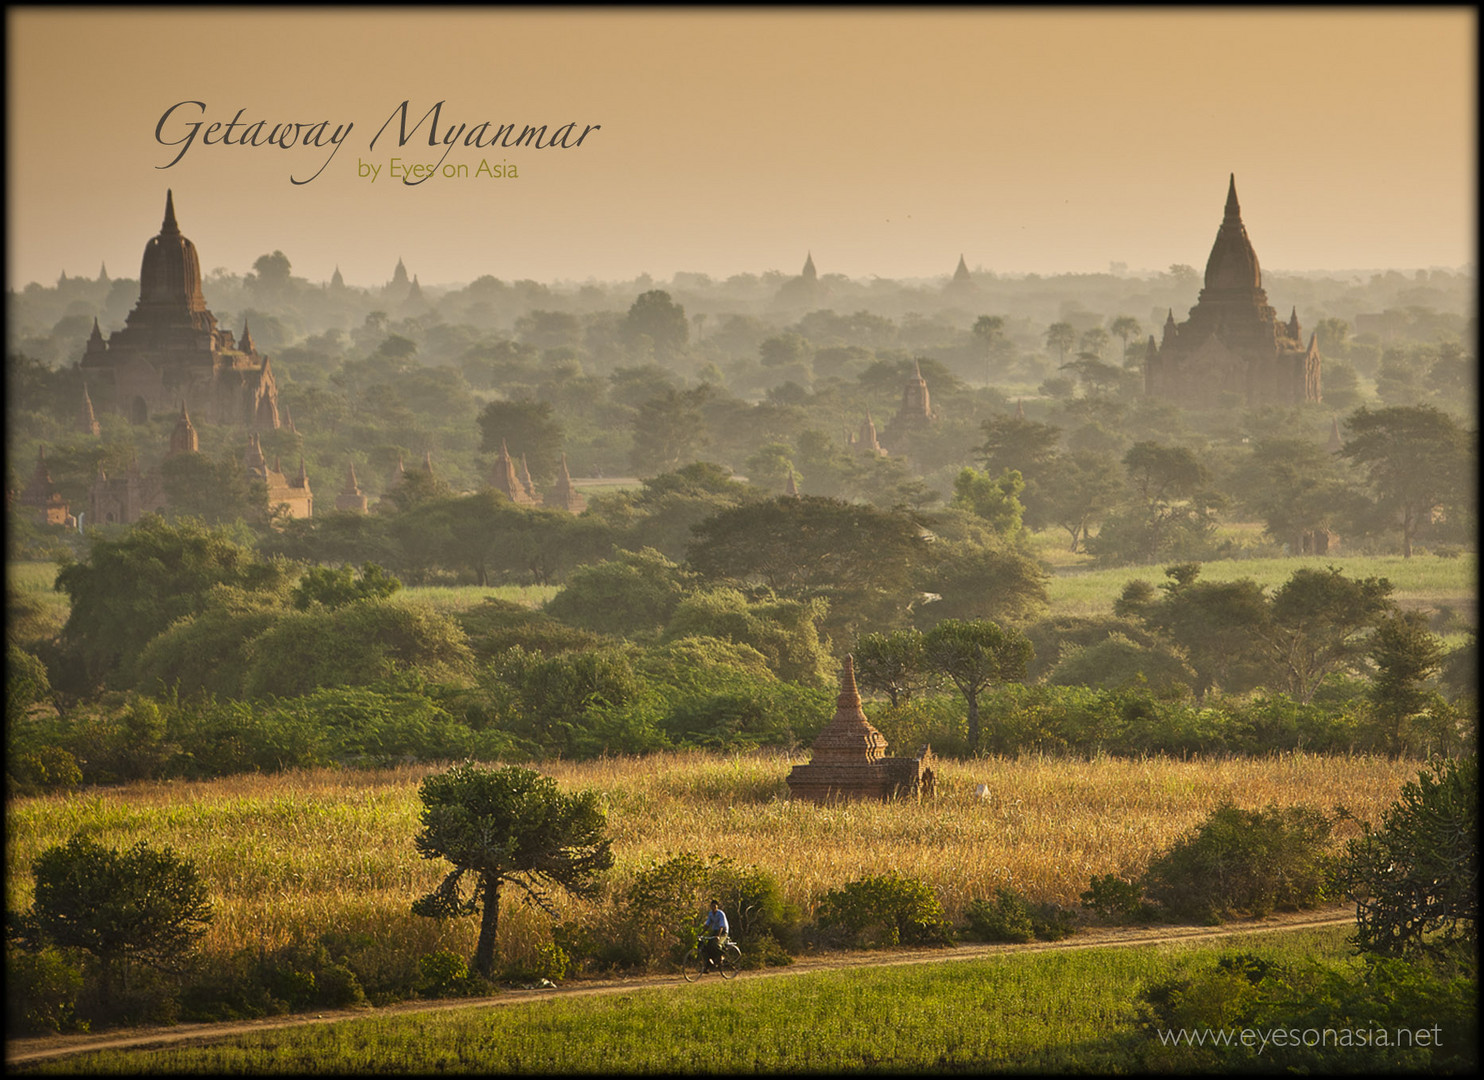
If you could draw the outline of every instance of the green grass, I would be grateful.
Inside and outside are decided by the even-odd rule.
[[[1477,591],[1477,555],[1471,552],[1452,559],[1423,554],[1407,560],[1400,556],[1336,556],[1268,558],[1203,562],[1201,576],[1210,582],[1252,578],[1270,589],[1282,585],[1297,568],[1336,566],[1351,578],[1384,577],[1394,585],[1393,598],[1407,606],[1474,603]],[[1157,585],[1167,581],[1163,564],[1096,570],[1070,570],[1052,575],[1047,585],[1053,615],[1107,615],[1127,581],[1144,580]]]
[[[496,599],[518,603],[529,608],[538,608],[557,592],[558,586],[518,585],[507,585],[484,587],[472,586],[430,586],[404,587],[396,595],[404,600],[428,603],[436,609],[450,613],[456,613],[474,608],[488,599]]]
[[[861,1071],[1125,1072],[1138,1070],[1137,998],[1139,990],[1230,953],[1245,952],[1291,964],[1316,959],[1333,966],[1348,966],[1347,925],[1324,929],[1234,936],[1220,942],[1006,954],[988,959],[752,977],[688,987],[635,988],[633,992],[396,1016],[376,1016],[237,1037],[204,1046],[81,1054],[17,1071],[72,1073],[135,1072],[283,1073],[408,1072],[523,1073]]]

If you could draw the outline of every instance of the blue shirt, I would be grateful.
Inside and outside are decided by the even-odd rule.
[[[729,926],[727,918],[724,912],[719,908],[713,911],[708,912],[704,925],[704,929],[708,934],[725,935],[729,933]]]

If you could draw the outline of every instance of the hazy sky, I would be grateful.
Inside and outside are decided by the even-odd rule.
[[[474,279],[607,280],[676,273],[797,272],[810,251],[821,273],[898,278],[949,274],[958,261],[1004,273],[1204,266],[1234,171],[1248,231],[1265,269],[1456,267],[1475,260],[1477,28],[1473,9],[846,11],[246,9],[9,9],[8,14],[8,274],[12,286],[69,274],[136,276],[144,243],[158,230],[167,186],[205,268],[247,272],[256,256],[280,248],[300,276],[323,281],[338,264],[350,284],[383,284],[399,257],[428,285]],[[428,147],[427,122],[400,148],[395,110],[406,100],[410,126],[441,100],[441,129],[576,124],[568,143],[595,124],[580,147]],[[339,146],[204,145],[205,126],[177,164],[162,170],[184,147],[155,139],[167,108],[185,101],[161,135],[182,140],[189,121],[255,123],[326,124],[323,139],[351,123]],[[467,166],[468,175],[408,185],[387,177],[392,158]],[[517,166],[515,180],[476,176],[480,161]],[[375,183],[359,175],[362,163],[380,168]]]

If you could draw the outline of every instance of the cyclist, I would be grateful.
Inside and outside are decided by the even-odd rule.
[[[720,960],[722,945],[726,942],[729,931],[729,925],[726,914],[720,909],[718,900],[714,898],[710,900],[710,909],[703,924],[701,942],[702,955],[705,957],[708,969],[714,968]]]

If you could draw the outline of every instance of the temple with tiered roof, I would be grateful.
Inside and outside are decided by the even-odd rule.
[[[126,326],[104,338],[96,320],[80,365],[92,401],[139,424],[184,402],[198,418],[208,423],[278,428],[278,391],[268,357],[258,353],[245,323],[240,340],[217,323],[202,294],[200,261],[193,243],[181,233],[176,218],[172,192],[168,192],[161,232],[147,243],[141,263],[139,300],[126,319]]]
[[[810,763],[794,766],[786,779],[792,797],[821,804],[842,801],[931,795],[934,783],[931,749],[925,745],[916,758],[886,757],[886,738],[866,720],[854,677],[853,656],[846,656],[835,715],[815,739]]]
[[[1304,343],[1295,308],[1288,322],[1281,322],[1267,300],[1258,259],[1242,222],[1233,173],[1230,181],[1224,216],[1205,269],[1204,286],[1186,321],[1177,325],[1170,311],[1158,346],[1151,334],[1146,350],[1145,395],[1165,398],[1192,408],[1224,408],[1269,405],[1285,406],[1321,401],[1321,363],[1315,333]]]

